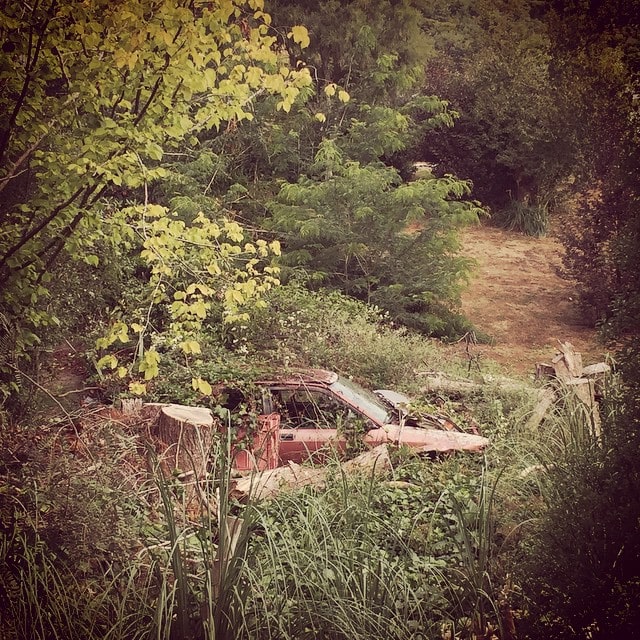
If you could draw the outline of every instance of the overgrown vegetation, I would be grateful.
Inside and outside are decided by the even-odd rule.
[[[637,528],[640,521],[638,328],[639,304],[637,151],[638,3],[518,2],[340,2],[140,0],[48,1],[0,5],[0,224],[0,635],[13,639],[248,638],[630,638],[640,625]],[[397,388],[466,420],[471,414],[493,443],[485,456],[423,460],[395,450],[390,475],[346,476],[332,460],[327,488],[284,494],[270,503],[240,505],[230,495],[229,441],[217,438],[194,512],[183,479],[157,468],[142,425],[115,412],[110,402],[124,397],[210,406],[231,431],[256,417],[257,407],[239,404],[231,418],[221,406],[225,388],[247,388],[260,373],[302,365],[335,369],[373,387]],[[457,231],[491,211],[495,223],[541,236],[567,202],[573,206],[559,223],[567,273],[577,280],[582,302],[619,349],[616,374],[607,380],[600,431],[585,408],[563,395],[535,432],[525,427],[536,396],[491,385],[461,401],[426,395],[419,374],[429,369],[468,374],[468,363],[451,362],[428,336],[455,338],[474,329],[456,307],[470,264],[458,255]],[[83,358],[82,382],[90,395],[51,391],[60,344]],[[242,526],[236,546],[227,547],[238,517]],[[414,176],[415,161],[431,161],[432,168]]]
[[[3,559],[6,567],[2,624],[11,638],[46,637],[54,628],[62,638],[233,637],[241,638],[368,637],[373,633],[396,638],[439,638],[449,630],[454,637],[548,637],[548,633],[602,637],[632,628],[637,581],[632,570],[638,549],[631,525],[638,514],[638,479],[631,416],[621,412],[615,379],[611,381],[600,441],[592,431],[588,412],[563,397],[538,432],[523,428],[536,395],[489,386],[448,411],[471,411],[493,443],[486,457],[463,456],[427,461],[397,451],[390,476],[345,476],[336,463],[326,490],[307,489],[244,508],[228,500],[229,478],[224,437],[211,450],[210,474],[200,492],[206,504],[197,517],[183,507],[184,486],[177,477],[164,478],[153,464],[149,466],[142,425],[119,416],[89,415],[75,422],[41,426],[39,439],[30,438],[31,428],[8,432],[2,462]],[[376,314],[337,294],[324,298],[300,290],[288,300],[302,311],[294,317],[285,305],[270,316],[292,361],[345,363],[356,376],[417,393],[416,381],[407,367],[426,359],[443,369],[451,365],[421,338],[374,323]],[[230,557],[221,591],[209,570],[225,541],[227,516],[244,517],[241,539]],[[248,332],[242,344],[249,353],[226,352],[227,376],[252,375],[245,367],[258,340]],[[179,393],[181,382],[166,380],[164,394]],[[186,402],[203,402],[206,398],[189,397]],[[322,323],[321,309],[331,316]],[[606,487],[615,487],[615,501]]]

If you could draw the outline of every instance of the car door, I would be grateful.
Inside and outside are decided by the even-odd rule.
[[[311,458],[315,460],[323,458],[329,447],[343,449],[345,441],[339,432],[341,417],[347,408],[326,389],[303,385],[293,387],[272,387],[270,391],[274,409],[280,414],[279,453],[281,463],[294,462],[299,463]]]

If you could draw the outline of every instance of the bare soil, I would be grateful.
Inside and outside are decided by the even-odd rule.
[[[462,342],[453,347],[482,368],[482,359],[494,360],[514,374],[533,374],[536,362],[549,361],[554,355],[559,342],[569,342],[582,354],[585,364],[603,360],[603,347],[598,343],[595,330],[588,326],[576,304],[573,283],[559,276],[563,248],[553,237],[536,238],[505,230],[484,226],[467,228],[462,235],[463,254],[474,259],[477,264],[468,287],[462,296],[462,311],[477,329],[477,334],[491,336],[492,344],[468,345]]]

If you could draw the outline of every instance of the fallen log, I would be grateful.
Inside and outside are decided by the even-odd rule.
[[[344,462],[341,466],[346,473],[366,472],[373,472],[377,474],[382,474],[392,468],[392,466],[387,445],[383,444],[362,453],[350,460]]]
[[[440,392],[452,395],[464,395],[473,394],[485,389],[489,386],[496,386],[505,391],[520,392],[527,392],[538,391],[535,388],[506,377],[483,376],[482,382],[478,382],[448,377],[444,374],[431,372],[418,372],[416,375],[425,376],[426,385],[422,390],[427,393],[432,392]]]
[[[308,486],[323,488],[325,484],[327,470],[324,468],[308,467],[291,462],[288,465],[251,474],[236,480],[231,492],[232,496],[240,501],[249,498],[256,500],[262,500],[272,498],[286,490],[299,489]]]
[[[240,500],[252,499],[261,500],[272,498],[284,491],[289,491],[309,486],[321,489],[325,487],[327,474],[330,470],[325,467],[309,467],[290,462],[288,465],[252,474],[236,480],[231,492],[232,496]],[[392,468],[387,445],[383,444],[341,464],[344,473],[372,473],[381,474]]]
[[[537,429],[546,416],[549,410],[557,398],[555,391],[550,388],[541,389],[540,391],[537,404],[535,406],[525,426],[529,430]]]

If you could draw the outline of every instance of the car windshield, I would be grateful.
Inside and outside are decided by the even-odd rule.
[[[365,389],[348,379],[339,377],[337,381],[331,384],[331,389],[339,395],[345,398],[349,403],[358,408],[364,413],[374,419],[374,421],[380,425],[388,424],[392,422],[392,415],[384,404],[371,392]]]

